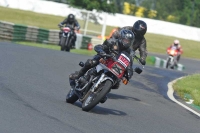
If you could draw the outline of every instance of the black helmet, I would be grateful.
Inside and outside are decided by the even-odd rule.
[[[69,22],[73,22],[75,20],[75,16],[73,14],[69,14],[67,18]]]
[[[132,31],[134,32],[136,38],[143,38],[143,37],[145,34],[147,30],[147,25],[144,21],[140,20],[139,20],[134,23]]]
[[[132,31],[123,29],[123,30],[120,31],[120,39],[119,39],[121,46],[121,48],[126,49],[130,47],[134,41],[135,39],[135,37]]]

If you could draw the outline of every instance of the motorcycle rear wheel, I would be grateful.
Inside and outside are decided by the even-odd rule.
[[[112,85],[112,82],[110,80],[106,80],[106,81],[102,83],[95,93],[93,92],[89,92],[89,94],[87,98],[83,101],[82,108],[83,111],[87,111],[87,112],[89,111],[97,105],[101,100],[102,99],[103,99],[110,90]]]

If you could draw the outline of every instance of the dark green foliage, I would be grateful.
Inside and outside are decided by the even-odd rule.
[[[117,9],[114,2],[111,1],[113,0],[110,0],[110,2],[108,5],[107,0],[68,0],[71,6],[74,6],[79,8],[86,9],[92,11],[94,9],[96,9],[98,11],[102,11],[110,13],[116,13],[117,11]]]
[[[198,27],[200,27],[200,0],[144,0],[144,2],[139,6],[143,6],[147,8],[148,9],[152,7],[150,5],[153,3],[151,2],[155,2],[155,6],[154,11],[155,9],[158,13],[156,18],[155,19],[167,21],[170,21],[166,18],[170,15],[174,16],[175,18],[172,22]]]
[[[126,2],[131,3],[129,4],[134,4],[139,7],[139,6],[143,6],[148,10],[146,11],[152,10],[156,10],[157,12],[157,16],[153,19],[168,21],[176,23],[198,27],[200,27],[200,0],[52,0],[50,1],[54,1],[62,3],[66,3],[74,7],[88,10],[93,11],[91,10],[96,9],[98,11],[102,11],[110,13],[123,13],[123,3]],[[143,17],[148,17],[147,12],[145,12]],[[168,17],[170,16],[174,17],[171,19]],[[111,2],[108,5],[107,1]],[[133,10],[133,16],[134,14],[135,10],[134,12]]]

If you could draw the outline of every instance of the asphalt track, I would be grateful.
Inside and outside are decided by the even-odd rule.
[[[196,133],[200,133],[200,118],[173,102],[167,97],[167,83],[175,79],[186,75],[190,72],[182,72],[146,66],[143,73],[139,75],[135,74],[128,85],[121,85],[120,89],[114,90],[108,95],[109,99],[104,104],[100,104],[89,112],[83,112],[81,109],[81,105],[78,101],[74,105],[65,103],[65,96],[69,89],[68,75],[76,70],[81,69],[77,64],[81,61],[86,61],[86,59],[91,57],[75,54],[21,45],[8,43],[0,43],[0,133],[126,133]],[[193,67],[198,71],[199,64]]]

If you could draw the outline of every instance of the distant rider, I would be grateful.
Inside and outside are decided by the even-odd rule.
[[[62,22],[59,24],[57,25],[61,27],[65,25],[66,26],[71,26],[76,30],[78,31],[80,28],[80,26],[78,22],[75,17],[75,15],[71,14],[69,14],[67,18]],[[74,32],[72,42],[72,47],[75,48],[75,44],[76,40],[77,36],[76,38],[76,33],[73,31]],[[59,39],[61,39],[62,33],[62,31],[60,31],[59,34]],[[60,42],[59,40],[59,44],[60,46]]]
[[[177,64],[180,60],[181,55],[183,52],[181,44],[180,46],[180,41],[176,39],[175,39],[173,43],[174,44],[172,44],[167,48],[170,49],[173,47],[175,47],[178,52],[176,60],[177,61],[176,64],[177,66]]]

